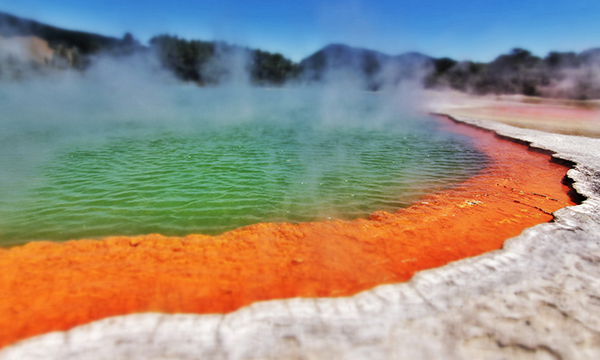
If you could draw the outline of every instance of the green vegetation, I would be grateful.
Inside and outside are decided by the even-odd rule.
[[[279,54],[232,45],[221,42],[211,42],[196,40],[187,40],[168,35],[160,35],[151,39],[150,47],[142,46],[130,33],[126,33],[121,39],[84,32],[67,30],[43,24],[32,20],[24,19],[5,13],[0,13],[0,36],[6,37],[19,36],[35,36],[47,41],[50,47],[56,52],[49,66],[60,69],[72,68],[84,70],[92,63],[94,55],[127,56],[139,53],[146,53],[153,49],[163,67],[171,71],[181,80],[195,82],[201,85],[217,84],[235,76],[234,71],[240,70],[249,75],[249,80],[258,85],[279,85],[298,76],[299,72],[297,64]],[[0,74],[4,71],[12,74],[11,78],[18,78],[29,70],[39,71],[39,64],[20,64],[17,59],[12,58],[0,64]]]
[[[517,48],[508,53],[498,57],[490,63],[458,62],[446,58],[434,60],[434,70],[425,79],[425,86],[432,88],[439,87],[443,88],[447,87],[457,90],[478,94],[518,94],[534,96],[577,99],[582,100],[600,98],[600,49],[593,49],[578,54],[571,52],[551,52],[544,59],[533,55],[527,50]]]
[[[56,48],[62,45],[67,48],[77,48],[82,55],[89,55],[104,50],[118,46],[121,42],[119,39],[85,32],[68,30],[63,29],[40,23],[32,20],[24,19],[5,13],[0,13],[0,36],[7,36],[19,35],[24,36],[36,36],[47,41],[52,48]]]
[[[275,54],[259,50],[254,50],[251,55],[252,59],[250,68],[251,79],[257,84],[272,84],[281,85],[286,81],[297,77],[299,73],[299,68],[297,64],[286,58],[283,55],[276,53]]]
[[[175,36],[161,35],[150,39],[151,47],[155,50],[163,66],[174,72],[176,76],[182,80],[196,82],[203,85],[208,84],[217,84],[225,79],[235,76],[236,69],[250,74],[250,79],[253,83],[261,85],[281,85],[286,81],[296,77],[298,73],[297,65],[280,54],[275,54],[259,50],[254,50],[221,42],[207,42],[196,40],[189,40],[181,39]]]
[[[206,81],[201,73],[200,69],[206,65],[215,52],[215,43],[199,41],[190,41],[167,35],[161,35],[153,38],[150,41],[151,46],[155,49],[162,64],[165,68],[171,70],[180,79],[188,81],[195,81],[203,85]]]
[[[516,48],[488,63],[465,61],[459,62],[449,58],[434,58],[418,53],[408,53],[392,56],[375,51],[338,44],[328,45],[297,64],[280,54],[212,41],[188,40],[169,35],[160,35],[151,39],[149,46],[142,46],[129,32],[120,39],[85,32],[66,30],[0,12],[0,36],[35,36],[45,40],[54,51],[54,59],[45,65],[58,69],[75,68],[83,71],[92,63],[95,55],[126,56],[137,54],[156,54],[162,66],[181,80],[194,82],[200,85],[214,85],[232,80],[241,79],[262,86],[279,86],[290,80],[305,82],[321,82],[333,79],[351,80],[355,86],[374,91],[387,87],[393,87],[404,81],[422,80],[425,88],[447,88],[477,94],[520,94],[524,95],[585,100],[600,98],[600,49],[592,49],[578,54],[571,52],[551,52],[543,59],[523,49]],[[30,71],[41,74],[45,68],[39,64],[23,63],[9,55],[6,59],[0,59],[0,75],[9,74],[8,78],[18,79]]]
[[[84,32],[63,29],[0,12],[0,36],[6,37],[19,36],[34,36],[47,41],[48,45],[55,51],[53,60],[47,65],[60,69],[71,68],[83,70],[91,64],[93,55],[105,52],[114,55],[128,55],[144,48],[127,32],[122,39]],[[39,70],[34,65],[26,64],[33,70]],[[24,68],[23,63],[19,67]]]

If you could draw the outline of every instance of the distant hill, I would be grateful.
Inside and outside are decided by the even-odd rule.
[[[46,68],[62,69],[75,68],[83,71],[93,62],[96,55],[125,56],[142,53],[148,56],[156,56],[163,67],[183,81],[193,81],[200,85],[213,85],[239,78],[249,80],[256,85],[281,85],[291,81],[308,83],[341,82],[346,86],[376,91],[395,86],[404,81],[421,82],[426,88],[451,89],[477,94],[521,94],[531,96],[579,99],[600,99],[600,47],[580,52],[551,52],[543,59],[524,49],[515,49],[487,63],[431,57],[417,52],[409,52],[398,55],[389,55],[378,51],[341,44],[328,45],[297,63],[280,54],[213,41],[188,40],[169,35],[160,35],[153,38],[148,46],[143,46],[130,34],[125,34],[121,39],[87,32],[64,29],[0,12],[0,78],[19,79],[29,73],[43,73]],[[35,50],[36,64],[15,60],[14,54],[2,54],[2,46],[9,48],[29,41],[28,47]]]
[[[124,40],[86,32],[62,29],[35,21],[14,16],[6,13],[0,12],[0,36],[6,37],[17,36],[35,36],[47,41],[50,46],[55,49],[62,45],[68,48],[76,48],[84,55],[92,54],[97,52],[115,47],[121,44]]]
[[[573,52],[551,52],[543,58],[534,55],[525,49],[515,48],[510,52],[499,56],[489,63],[480,63],[469,61],[458,62],[449,58],[435,59],[433,71],[427,75],[424,81],[425,86],[431,88],[447,88],[481,95],[492,94],[516,94],[555,98],[564,98],[581,100],[600,99],[600,48],[592,49],[584,51],[578,54]]]
[[[337,73],[352,73],[359,77],[369,89],[376,90],[387,84],[395,85],[400,81],[414,78],[431,67],[433,63],[433,58],[416,52],[410,52],[399,55],[393,56],[369,49],[352,47],[341,44],[331,44],[302,60],[299,64],[302,79],[309,81],[322,81]]]
[[[587,61],[593,61],[600,62],[600,48],[591,48],[593,49],[589,49],[582,52],[578,55],[582,60]]]
[[[163,66],[183,81],[192,81],[201,85],[216,84],[236,76],[235,72],[249,72],[249,80],[258,85],[281,85],[286,81],[297,76],[297,64],[281,55],[224,43],[211,41],[187,40],[168,35],[161,35],[153,38],[149,47],[141,45],[131,34],[127,33],[120,39],[82,31],[67,30],[35,21],[0,12],[0,38],[26,37],[30,40],[36,38],[45,41],[53,51],[53,59],[46,65],[56,68],[75,68],[83,70],[93,62],[93,55],[102,54],[113,56],[125,56],[142,53],[156,55]],[[12,74],[9,78],[18,79],[30,64],[15,64],[13,59],[7,63],[0,60],[0,78],[4,72]],[[247,60],[245,64],[240,65],[237,56]],[[8,41],[0,42],[0,47]],[[18,39],[21,43],[26,40]],[[36,72],[40,68],[36,66]]]

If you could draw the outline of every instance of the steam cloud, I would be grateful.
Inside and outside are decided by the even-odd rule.
[[[289,94],[283,104],[267,104],[257,93],[269,90],[253,87],[252,76],[253,53],[249,49],[216,43],[213,57],[198,66],[198,70],[207,86],[199,87],[193,82],[183,82],[173,71],[165,68],[157,49],[152,48],[125,54],[101,53],[90,58],[90,65],[85,69],[54,67],[56,55],[43,41],[34,44],[39,48],[47,49],[44,64],[32,49],[32,37],[2,39],[12,45],[0,47],[0,75],[0,100],[3,110],[0,121],[6,133],[32,126],[66,126],[72,131],[90,126],[95,127],[115,121],[163,122],[185,126],[199,122],[215,124],[248,121],[256,114],[259,107],[301,107],[303,99],[313,97],[311,104],[319,104],[321,117],[320,124],[328,126],[380,126],[391,118],[394,111],[414,111],[423,71],[406,73],[397,61],[379,61],[374,72],[366,73],[356,69],[364,66],[361,54],[346,54],[350,61],[344,64],[332,62],[319,70],[320,82],[311,82],[301,77],[276,88]],[[376,115],[366,120],[350,106],[363,90],[374,83],[382,90],[381,97],[386,99]]]
[[[468,61],[458,62],[445,58],[434,60],[434,70],[425,77],[425,84],[429,87],[456,90],[483,95],[490,94],[514,94],[583,100],[596,99],[600,98],[600,49],[590,49],[579,54],[551,52],[544,59],[533,55],[528,51],[521,49],[514,49],[508,54],[502,55],[489,63],[476,63]]]

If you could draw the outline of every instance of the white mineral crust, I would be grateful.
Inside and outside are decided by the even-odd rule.
[[[564,208],[554,213],[556,221],[538,225],[505,242],[503,249],[416,274],[410,282],[377,287],[348,298],[291,299],[260,302],[226,315],[173,315],[149,313],[108,318],[63,332],[51,333],[22,341],[0,351],[1,360],[52,359],[318,359],[600,359],[600,139],[544,133],[476,119],[461,118],[457,120],[495,131],[500,135],[529,142],[534,147],[551,151],[557,159],[567,160],[575,164],[568,174],[576,191],[588,198],[581,205]]]

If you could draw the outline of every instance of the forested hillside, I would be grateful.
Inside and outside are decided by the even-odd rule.
[[[600,49],[591,49],[578,54],[573,52],[552,52],[543,58],[533,55],[529,51],[517,48],[506,54],[500,56],[488,63],[480,63],[468,61],[458,62],[448,58],[434,59],[434,70],[425,78],[424,83],[428,88],[448,88],[478,94],[519,94],[531,96],[578,99],[583,100],[600,98]]]
[[[297,63],[280,54],[214,41],[190,40],[171,35],[159,35],[151,39],[148,45],[143,45],[127,32],[121,39],[86,32],[63,29],[0,12],[0,40],[17,37],[32,37],[43,39],[52,50],[51,60],[46,59],[45,67],[57,69],[73,68],[83,71],[99,56],[127,56],[138,54],[157,57],[159,65],[170,71],[180,80],[194,82],[200,85],[214,85],[229,81],[244,81],[263,86],[278,86],[292,81],[296,83],[322,83],[341,81],[347,86],[376,91],[396,86],[405,81],[422,84],[426,89],[451,89],[476,94],[519,94],[531,96],[577,99],[600,99],[600,48],[580,52],[552,52],[541,58],[524,49],[516,48],[488,63],[437,58],[414,52],[393,56],[376,51],[339,44],[328,45]],[[20,79],[24,73],[33,70],[43,74],[44,67],[37,63],[27,63],[10,52],[3,51],[0,41],[0,78]]]

